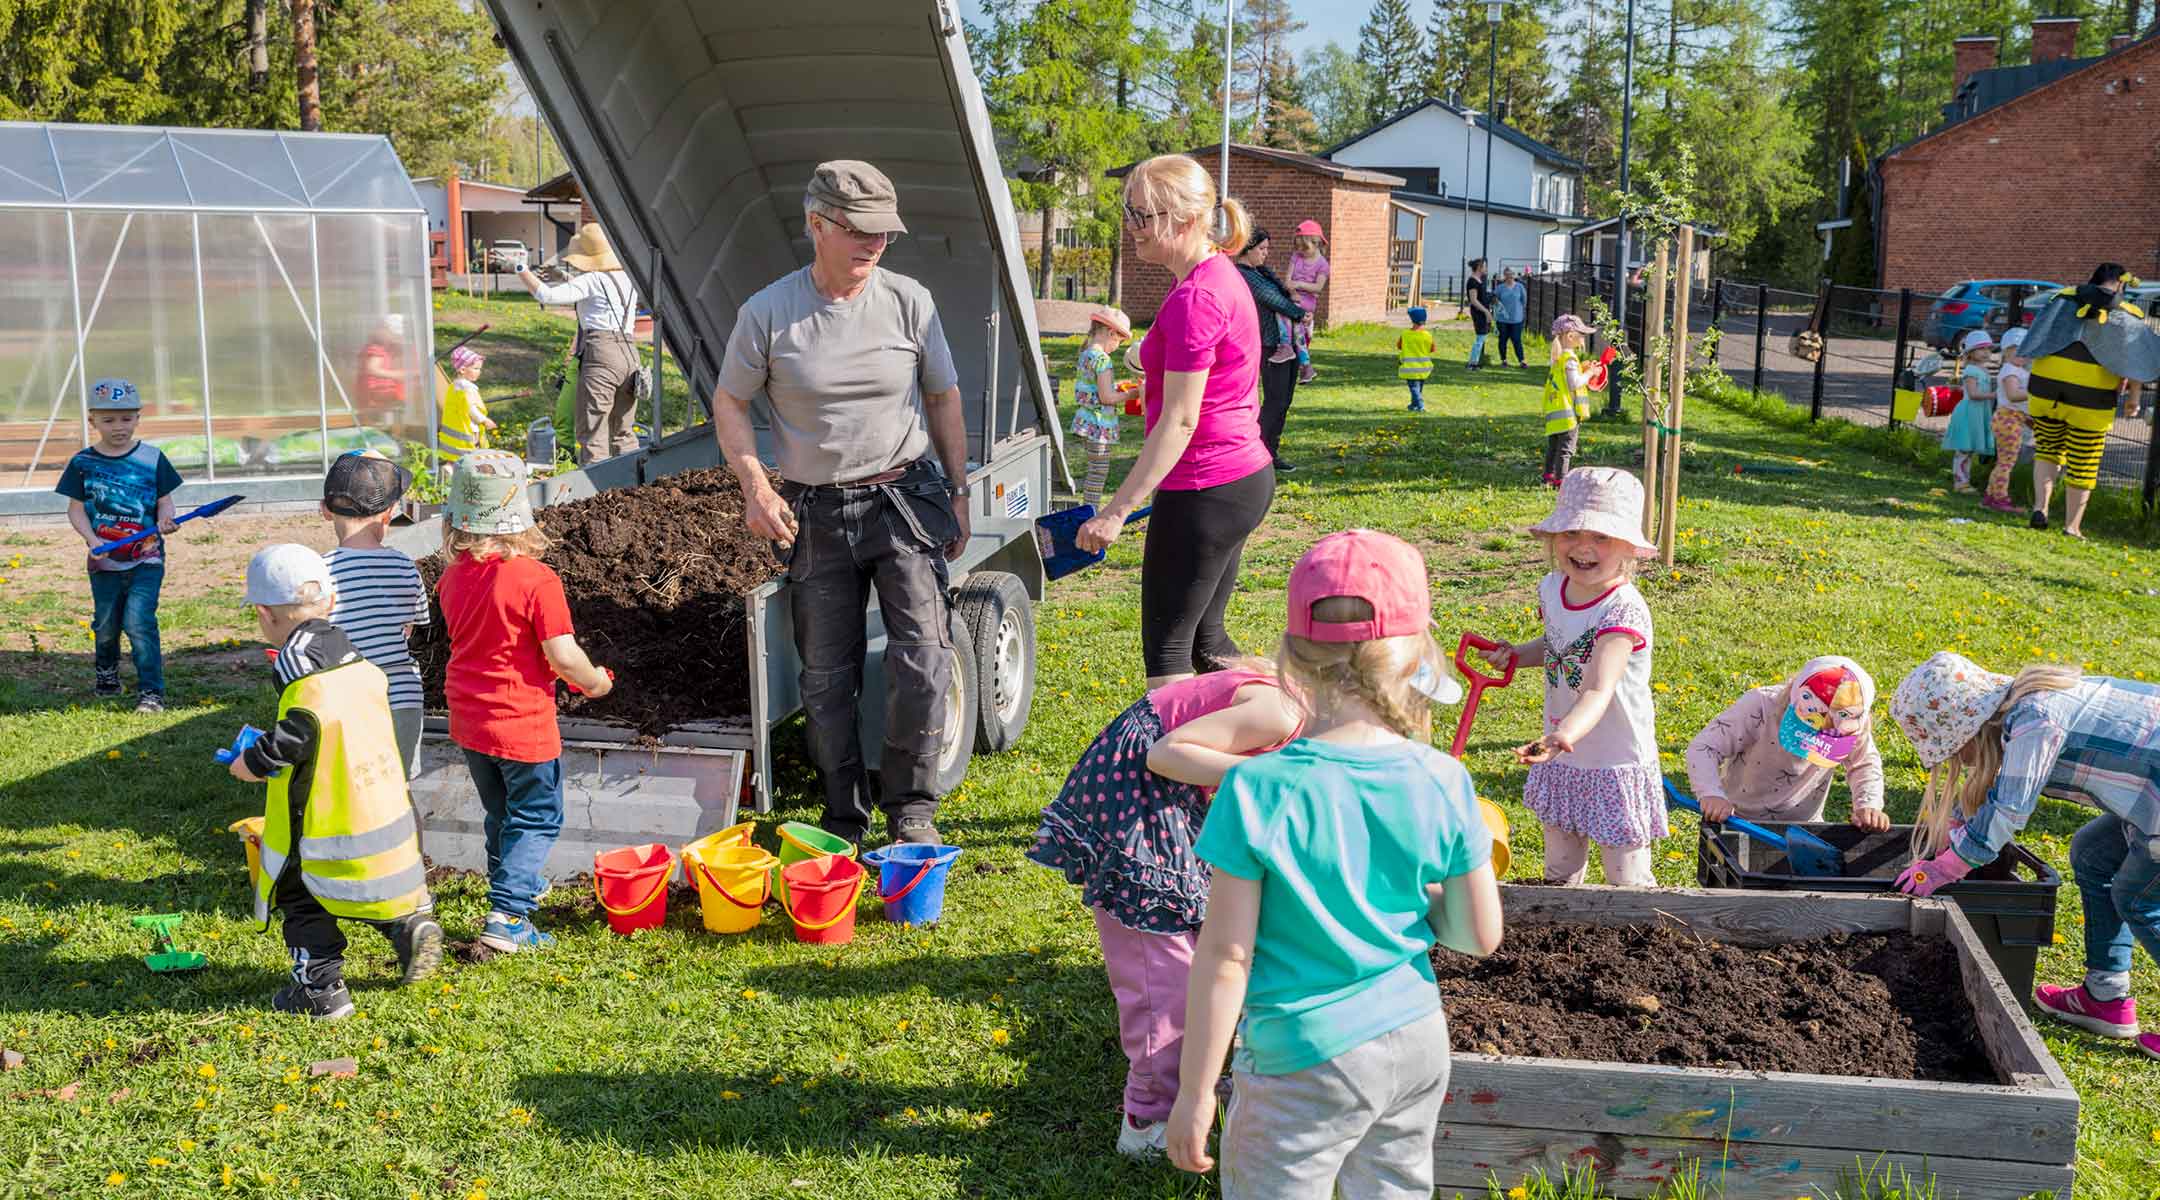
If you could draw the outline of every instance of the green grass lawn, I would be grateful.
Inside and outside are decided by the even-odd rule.
[[[448,969],[421,989],[392,989],[386,942],[354,932],[355,1019],[317,1027],[266,1010],[285,964],[280,940],[253,927],[239,844],[224,828],[263,803],[209,760],[241,723],[269,724],[275,701],[255,651],[230,648],[241,614],[234,572],[164,606],[174,708],[154,719],[87,702],[87,596],[63,537],[0,530],[0,557],[46,568],[33,585],[0,587],[0,1044],[27,1056],[0,1079],[0,1195],[242,1195],[323,1197],[1149,1197],[1213,1195],[1213,1185],[1112,1154],[1123,1062],[1092,928],[1072,889],[1022,858],[1041,808],[1092,734],[1139,690],[1137,536],[1120,543],[1106,567],[1057,585],[1038,614],[1042,651],[1034,723],[1015,752],[979,761],[938,822],[962,856],[941,927],[889,929],[867,903],[852,946],[796,946],[776,913],[750,936],[706,936],[680,895],[664,929],[629,941],[609,935],[588,893],[558,888],[541,917],[563,939],[555,952]],[[1888,688],[1931,650],[1954,646],[2001,670],[2042,658],[2134,677],[2160,672],[2154,550],[2102,538],[2080,545],[1930,492],[1948,481],[1707,405],[1692,406],[1679,566],[1643,576],[1656,621],[1660,744],[1671,755],[1742,688],[1781,678],[1814,652],[1851,652]],[[1530,636],[1540,555],[1524,529],[1549,510],[1538,483],[1540,371],[1464,373],[1465,336],[1446,331],[1425,415],[1405,414],[1388,332],[1364,329],[1325,339],[1315,353],[1322,382],[1299,391],[1285,452],[1305,468],[1285,479],[1267,527],[1251,544],[1231,621],[1251,649],[1273,643],[1289,566],[1318,534],[1357,524],[1398,532],[1429,553],[1442,631]],[[2050,1027],[2047,1040],[2084,1096],[2079,1195],[2136,1199],[2160,1194],[2160,1068],[2111,1043]],[[1466,756],[1482,790],[1515,815],[1517,877],[1538,873],[1537,826],[1518,805],[1522,773],[1505,751],[1537,728],[1534,686],[1490,694]],[[523,302],[452,302],[441,333],[495,320],[492,370],[523,347],[533,365],[557,335]],[[150,975],[133,915],[184,912],[183,943],[210,954],[208,970],[185,978]],[[1879,712],[1894,815],[1910,819],[1922,780],[1908,746]],[[2068,887],[2042,978],[2067,981],[2080,970],[2078,896]],[[2046,801],[2026,839],[2061,868],[2080,810]],[[1640,442],[1636,424],[1590,425],[1579,462],[1627,465]],[[438,893],[453,939],[477,933],[485,900],[474,879],[456,878]],[[811,819],[797,739],[782,740],[780,818]],[[1680,818],[1656,865],[1673,884],[1692,879],[1693,821]],[[1733,477],[1732,463],[1800,457],[1824,463],[1810,474]],[[227,518],[214,534],[242,547],[270,529]],[[356,1078],[312,1077],[311,1062],[355,1057]],[[2137,989],[2160,1004],[2160,973],[2140,955]]]

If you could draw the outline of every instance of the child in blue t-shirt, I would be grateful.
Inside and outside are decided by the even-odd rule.
[[[1429,633],[1430,596],[1423,557],[1408,544],[1384,534],[1356,529],[1323,538],[1293,569],[1281,668],[1311,714],[1302,737],[1282,749],[1235,765],[1225,774],[1194,852],[1213,867],[1209,909],[1192,962],[1178,1098],[1168,1121],[1167,1150],[1179,1168],[1205,1172],[1217,1077],[1242,1009],[1242,1041],[1220,1147],[1224,1198],[1342,1195],[1371,1200],[1432,1196],[1434,1133],[1449,1074],[1449,1038],[1428,954],[1436,941],[1472,955],[1489,954],[1500,942],[1502,921],[1488,834],[1464,766],[1429,745],[1432,702],[1460,695]]]
[[[123,694],[118,669],[120,634],[127,634],[137,678],[137,712],[162,712],[164,683],[156,613],[164,570],[162,536],[176,529],[174,492],[183,480],[162,452],[135,437],[142,403],[138,391],[126,379],[101,379],[91,388],[88,416],[97,441],[71,457],[55,489],[69,500],[69,522],[90,549],[152,527],[159,533],[108,554],[88,558],[95,654],[94,695],[107,698]]]

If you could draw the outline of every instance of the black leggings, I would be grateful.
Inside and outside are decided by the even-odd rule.
[[[1276,487],[1273,467],[1264,467],[1239,480],[1199,490],[1157,490],[1144,545],[1140,618],[1146,674],[1150,677],[1212,672],[1241,653],[1224,626],[1224,614],[1235,585],[1245,541],[1267,516]]]

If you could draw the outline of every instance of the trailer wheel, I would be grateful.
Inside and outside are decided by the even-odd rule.
[[[949,634],[953,647],[954,661],[951,680],[944,701],[943,726],[945,733],[937,758],[936,793],[942,796],[957,790],[965,778],[976,739],[979,680],[972,640],[965,622],[956,607],[950,614]]]
[[[979,752],[994,753],[1010,750],[1019,740],[1029,721],[1036,678],[1036,634],[1031,602],[1021,581],[1011,573],[979,572],[970,576],[956,591],[953,606],[966,622],[980,684],[976,694],[977,720],[975,746]]]

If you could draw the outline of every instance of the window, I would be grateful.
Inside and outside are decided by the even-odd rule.
[[[1073,226],[1066,226],[1055,231],[1055,243],[1058,248],[1067,249],[1077,248],[1081,244],[1077,228]]]

